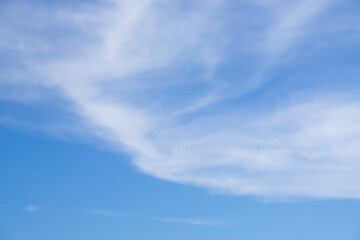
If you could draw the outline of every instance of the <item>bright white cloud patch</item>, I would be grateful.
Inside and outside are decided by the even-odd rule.
[[[13,54],[14,64],[4,72],[7,77],[0,82],[5,85],[34,85],[58,90],[65,99],[71,103],[73,111],[85,121],[91,132],[133,154],[135,165],[144,172],[163,179],[206,187],[215,191],[237,194],[280,197],[297,196],[322,197],[360,197],[360,161],[360,103],[358,99],[348,98],[335,98],[328,94],[316,95],[310,100],[276,106],[275,102],[259,112],[252,108],[250,100],[241,95],[268,81],[266,73],[272,70],[274,63],[279,67],[290,50],[294,56],[297,42],[306,42],[316,20],[331,5],[328,0],[306,1],[258,1],[237,3],[236,8],[253,10],[251,17],[243,10],[238,13],[247,15],[249,20],[237,28],[236,16],[228,17],[232,1],[177,1],[171,2],[151,0],[131,1],[114,0],[93,3],[68,9],[54,10],[46,6],[36,7],[37,13],[33,13],[34,8],[27,5],[5,5],[8,13],[3,16],[7,23],[1,25],[4,36],[0,42],[1,51]],[[244,72],[241,80],[222,70],[215,74],[219,66],[226,66],[226,61],[241,53],[243,48],[257,64],[254,68]],[[231,63],[241,69],[247,66],[247,62]],[[246,35],[256,40],[250,44],[244,40]],[[16,84],[7,79],[16,79]],[[230,47],[226,44],[239,44]]]

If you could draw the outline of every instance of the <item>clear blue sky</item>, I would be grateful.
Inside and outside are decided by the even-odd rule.
[[[0,3],[0,240],[166,240],[170,239],[247,240],[294,240],[299,239],[360,240],[360,98],[360,26],[359,3],[354,0],[337,1],[333,0],[243,0],[175,1],[141,0],[36,1],[6,0]]]

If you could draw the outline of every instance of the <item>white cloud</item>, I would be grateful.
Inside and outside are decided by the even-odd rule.
[[[360,128],[358,123],[360,119],[360,104],[356,102],[334,102],[322,100],[318,100],[292,106],[269,114],[258,116],[250,121],[243,121],[241,116],[235,114],[219,117],[201,119],[188,125],[173,129],[159,136],[156,142],[161,144],[162,149],[166,149],[168,154],[161,159],[147,159],[139,158],[136,163],[142,169],[159,177],[185,183],[194,183],[200,186],[210,187],[215,190],[238,194],[273,196],[349,197],[359,197],[358,193],[360,189],[358,185],[349,183],[358,181],[359,165],[357,160],[360,153],[358,148],[360,136]]]
[[[359,197],[360,186],[351,183],[358,182],[359,168],[357,161],[360,132],[358,125],[360,118],[360,105],[358,99],[338,100],[315,96],[313,100],[263,112],[211,111],[211,105],[218,100],[227,97],[227,93],[218,95],[217,86],[218,79],[206,79],[196,80],[194,72],[212,72],[222,57],[221,51],[226,33],[222,29],[220,9],[221,1],[197,1],[187,5],[183,2],[169,3],[154,0],[130,1],[120,0],[101,3],[55,13],[48,26],[36,26],[35,33],[23,39],[37,39],[37,55],[20,49],[18,54],[26,56],[25,65],[33,71],[27,81],[45,87],[58,89],[66,99],[72,103],[74,112],[85,121],[90,131],[133,154],[135,165],[144,172],[163,179],[201,186],[220,192],[261,196]],[[262,58],[275,61],[296,45],[297,41],[306,34],[307,27],[328,4],[326,0],[305,1],[275,1],[265,4],[257,1],[273,19],[264,26],[265,32],[258,42],[262,44]],[[39,27],[44,32],[52,25],[63,34],[58,40],[50,37],[35,38]],[[266,81],[264,73],[270,64],[259,65],[261,82]],[[242,89],[243,85],[233,82],[230,88]],[[9,50],[8,41],[1,47]],[[205,107],[210,113],[200,112]]]

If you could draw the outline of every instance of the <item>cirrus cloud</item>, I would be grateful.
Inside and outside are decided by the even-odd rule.
[[[0,43],[1,51],[10,55],[14,62],[8,70],[2,70],[7,77],[0,81],[5,85],[15,85],[8,79],[17,79],[15,86],[32,85],[58,90],[60,95],[70,103],[72,111],[85,122],[90,132],[132,154],[134,164],[143,171],[158,178],[205,187],[215,191],[234,194],[277,197],[297,196],[320,197],[359,197],[360,185],[355,184],[359,179],[358,149],[360,137],[360,104],[358,99],[332,97],[331,93],[320,96],[315,95],[312,99],[274,107],[276,103],[259,112],[251,107],[239,110],[235,103],[250,101],[243,95],[262,87],[268,80],[266,73],[272,69],[281,65],[287,53],[295,49],[298,41],[305,41],[311,24],[331,4],[328,0],[306,1],[273,1],[266,3],[259,1],[238,3],[242,7],[268,13],[263,19],[249,19],[249,28],[261,29],[257,42],[248,48],[261,65],[242,76],[250,80],[226,79],[221,73],[216,73],[218,67],[226,65],[227,43],[232,42],[237,35],[227,31],[227,25],[235,24],[224,17],[231,1],[176,1],[172,3],[153,0],[129,1],[114,0],[86,4],[60,10],[42,6],[33,14],[29,5],[5,5],[9,13],[2,17],[7,20],[2,29],[6,35]],[[253,34],[245,30],[242,34]],[[341,91],[340,96],[349,95]]]

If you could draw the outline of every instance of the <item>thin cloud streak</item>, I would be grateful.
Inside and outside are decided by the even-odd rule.
[[[203,219],[190,219],[172,218],[154,218],[154,220],[163,222],[172,223],[186,224],[204,226],[230,226],[234,224],[228,224],[230,223],[216,221]]]
[[[310,25],[314,17],[315,18],[331,4],[332,0],[316,0],[314,1],[306,0],[300,1],[278,1],[274,4],[269,4],[270,11],[274,12],[273,21],[266,32],[265,37],[265,45],[264,43],[265,50],[270,56],[270,60],[274,60],[287,52],[292,48],[296,46],[296,42],[298,41],[307,34],[308,25]]]
[[[94,215],[96,215],[108,217],[121,217],[124,215],[120,213],[115,211],[109,211],[97,209],[85,209],[84,212]]]
[[[192,225],[207,226],[229,226],[234,225],[227,222],[224,222],[207,219],[198,219],[176,218],[169,218],[163,217],[165,218],[147,217],[141,216],[127,215],[120,213],[116,211],[112,211],[99,209],[85,209],[84,212],[90,214],[99,216],[110,217],[114,217],[116,218],[121,217],[129,219],[141,219],[145,220],[158,221],[168,223],[188,224]]]

